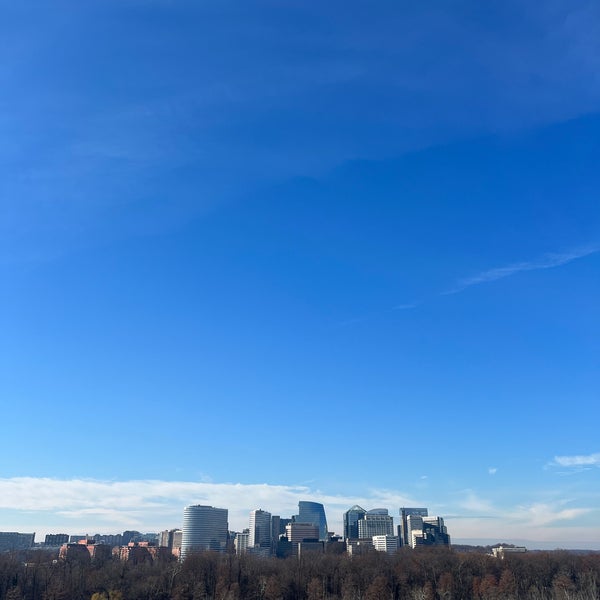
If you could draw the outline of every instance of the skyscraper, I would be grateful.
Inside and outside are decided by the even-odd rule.
[[[407,525],[406,529],[408,540],[409,545],[414,548],[417,543],[417,538],[422,538],[423,530],[423,521],[424,517],[414,514],[409,514],[406,518]]]
[[[398,536],[388,535],[376,535],[372,537],[373,548],[378,551],[387,552],[385,553],[392,554],[398,551],[399,545],[399,541]]]
[[[309,501],[299,501],[299,513],[297,521],[301,523],[311,523],[318,527],[319,531],[319,540],[326,541],[327,539],[328,528],[323,504]]]
[[[357,523],[358,525],[358,536],[360,539],[371,538],[374,536],[385,535],[393,536],[394,532],[393,523],[393,519],[389,514],[387,509],[383,508],[377,508],[368,511]]]
[[[245,553],[247,551],[249,538],[249,533],[247,529],[242,532],[238,532],[235,537],[234,542],[234,546],[236,554],[240,555]]]
[[[188,552],[212,550],[221,552],[225,551],[228,537],[228,510],[201,505],[193,505],[185,508],[184,513],[181,555],[183,559]]]
[[[291,522],[286,527],[286,536],[289,542],[296,544],[305,540],[316,540],[319,533],[318,526],[311,523]]]
[[[281,522],[281,517],[278,515],[272,515],[271,520],[271,535],[273,547],[275,549],[279,539]]]
[[[415,545],[441,545],[450,546],[450,537],[448,534],[443,518],[439,517],[422,517],[422,537],[415,539]]]
[[[259,509],[250,511],[249,537],[248,542],[248,547],[252,548],[256,547],[267,548],[271,548],[272,543],[271,526],[271,513]]]
[[[0,532],[0,551],[10,550],[11,551],[30,548],[34,545],[35,533],[2,532]]]
[[[358,521],[363,518],[367,511],[357,505],[355,505],[343,514],[343,524],[344,532],[343,530],[344,539],[359,539],[358,530]]]
[[[404,507],[400,509],[400,527],[399,536],[401,539],[401,545],[410,545],[411,543],[410,533],[408,529],[407,517],[410,515],[414,515],[424,517],[428,516],[428,508],[408,508]]]
[[[171,530],[165,530],[159,533],[158,546],[163,547],[167,547],[172,550],[175,548],[181,548],[182,531],[178,529],[173,529]]]

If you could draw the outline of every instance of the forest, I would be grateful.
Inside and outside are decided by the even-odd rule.
[[[534,552],[497,558],[481,553],[441,548],[418,550],[404,549],[394,555],[377,552],[351,557],[341,553],[311,554],[283,559],[206,552],[190,555],[182,562],[174,560],[134,563],[113,559],[101,561],[59,560],[49,552],[37,551],[25,554],[7,553],[0,555],[0,600],[388,600],[503,600],[516,599],[549,600],[595,600],[599,598],[600,553],[573,553],[565,551]]]

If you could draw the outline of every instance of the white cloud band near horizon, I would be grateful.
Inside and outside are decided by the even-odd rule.
[[[437,505],[426,498],[413,498],[396,490],[372,489],[358,496],[327,493],[304,485],[283,485],[151,480],[112,481],[92,479],[67,479],[24,477],[0,478],[0,531],[34,531],[41,536],[45,533],[114,533],[128,529],[158,531],[181,526],[184,507],[191,504],[206,504],[229,509],[230,529],[240,530],[248,526],[249,511],[254,508],[261,508],[283,516],[297,514],[298,500],[311,500],[324,503],[330,529],[338,533],[342,532],[342,514],[355,503],[366,508],[387,507],[398,524],[398,509],[402,506],[428,506],[431,513],[445,517],[453,538],[496,538],[500,541],[527,537],[533,540],[555,540],[559,543],[581,540],[591,542],[599,538],[600,527],[583,527],[578,519],[590,513],[593,509],[572,506],[564,502],[545,503],[539,502],[511,507],[498,507],[492,499],[479,497],[471,490],[462,490],[451,504]]]
[[[286,517],[296,513],[300,499],[322,502],[330,515],[338,517],[330,523],[339,532],[337,521],[345,510],[357,503],[370,508],[378,506],[396,507],[415,504],[415,500],[398,492],[389,490],[370,490],[368,495],[358,496],[333,495],[301,485],[250,484],[151,480],[110,481],[91,479],[67,479],[17,477],[0,479],[0,530],[8,525],[2,517],[3,510],[36,517],[37,522],[44,518],[56,521],[71,529],[81,526],[110,527],[114,530],[125,524],[127,528],[144,527],[149,530],[172,528],[180,525],[184,507],[191,504],[205,504],[227,508],[231,527],[240,530],[248,525],[248,514],[251,509],[261,508]]]

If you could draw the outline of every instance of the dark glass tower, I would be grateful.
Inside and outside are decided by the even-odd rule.
[[[344,529],[344,537],[346,540],[351,539],[351,540],[358,539],[358,521],[364,518],[366,512],[361,506],[355,505],[344,513],[343,523]]]
[[[401,517],[399,536],[401,540],[401,545],[410,545],[410,537],[408,527],[407,517],[410,515],[414,515],[424,517],[428,517],[428,509],[423,507],[415,508],[410,508],[404,507],[400,509],[400,519]]]
[[[324,507],[321,503],[306,501],[299,501],[299,512],[297,522],[313,524],[319,528],[319,540],[326,541],[328,530]]]

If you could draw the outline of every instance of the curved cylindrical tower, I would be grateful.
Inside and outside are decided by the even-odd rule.
[[[183,521],[181,554],[183,559],[191,551],[205,551],[209,550],[222,552],[226,550],[228,531],[228,510],[204,505],[193,505],[185,508]]]

